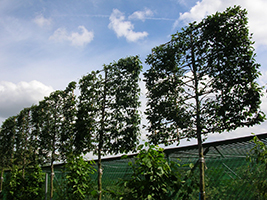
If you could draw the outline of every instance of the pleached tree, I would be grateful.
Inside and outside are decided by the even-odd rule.
[[[4,174],[5,169],[9,169],[12,167],[14,158],[14,148],[16,129],[16,117],[14,116],[7,118],[3,123],[1,127],[0,134],[0,158],[1,156],[0,163],[1,171],[0,190],[0,195],[2,195],[3,186]]]
[[[16,126],[15,146],[15,151],[16,165],[20,166],[22,169],[23,178],[24,176],[26,167],[30,164],[32,155],[34,152],[32,151],[30,143],[31,139],[31,119],[30,121],[31,115],[31,109],[29,108],[25,108],[17,115]]]
[[[261,97],[262,88],[257,84],[256,80],[259,76],[259,65],[255,60],[255,55],[251,38],[247,24],[246,10],[241,9],[238,5],[221,13],[217,13],[207,17],[198,23],[194,22],[185,27],[179,32],[173,35],[171,41],[152,49],[152,54],[148,55],[146,63],[152,66],[145,74],[145,79],[147,90],[148,106],[146,111],[148,122],[149,138],[152,143],[157,144],[159,143],[170,144],[177,142],[183,138],[191,139],[197,138],[199,148],[200,186],[200,200],[205,199],[204,174],[204,158],[202,144],[203,140],[208,133],[219,133],[234,130],[239,127],[250,126],[264,122],[265,115],[260,110]]]
[[[21,110],[19,114],[15,116],[9,118],[3,123],[2,128],[0,139],[1,143],[1,148],[5,148],[2,154],[2,161],[3,165],[2,178],[3,176],[4,169],[8,169],[9,173],[5,176],[4,189],[6,192],[6,198],[11,199],[40,199],[42,190],[41,188],[44,181],[44,175],[42,172],[38,162],[39,158],[37,154],[38,143],[35,139],[36,135],[33,134],[33,130],[32,109],[34,106]],[[1,183],[1,189],[2,187],[2,181]]]
[[[104,69],[100,71],[94,71],[87,75],[82,77],[79,83],[80,85],[80,93],[78,107],[77,123],[76,121],[77,131],[75,141],[77,151],[84,153],[92,151],[96,155],[98,155],[98,199],[100,200],[102,195],[102,176],[103,172],[101,164],[101,156],[111,153],[126,153],[130,151],[134,151],[138,142],[139,129],[140,121],[140,117],[138,109],[140,105],[139,98],[140,93],[139,82],[139,77],[142,67],[138,56],[133,57],[128,57],[108,65],[104,65]]]
[[[43,165],[45,162],[45,155],[41,154],[42,150],[40,138],[41,133],[42,115],[42,110],[39,105],[35,105],[31,106],[31,114],[30,121],[31,125],[30,144],[33,153],[31,159],[34,164],[39,165]]]
[[[46,157],[46,162],[50,164],[51,169],[50,188],[50,199],[54,199],[53,198],[54,163],[56,161],[65,161],[67,153],[73,149],[73,138],[76,113],[76,101],[74,93],[74,90],[76,86],[76,82],[71,82],[65,90],[58,90],[51,93],[49,97],[45,97],[43,101],[39,102],[38,109],[39,116],[38,123],[40,133],[39,136],[40,146],[39,155]]]

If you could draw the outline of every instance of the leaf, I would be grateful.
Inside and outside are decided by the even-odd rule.
[[[193,163],[190,163],[189,166],[191,169],[195,166],[194,165]]]
[[[142,144],[138,146],[137,149],[138,150],[140,151],[144,146],[143,144]]]
[[[128,155],[125,155],[121,156],[121,159],[127,159],[128,157]]]

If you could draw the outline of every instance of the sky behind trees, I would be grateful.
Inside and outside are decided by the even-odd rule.
[[[263,0],[167,0],[142,1],[138,0],[81,0],[77,1],[65,0],[0,0],[0,111],[0,124],[8,117],[18,114],[20,110],[38,102],[55,90],[63,90],[72,80],[77,82],[80,78],[93,70],[101,69],[103,64],[108,64],[126,56],[139,55],[144,65],[143,71],[149,68],[144,63],[146,56],[150,53],[152,48],[170,40],[170,36],[190,22],[199,21],[207,15],[224,10],[229,6],[238,5],[248,10],[249,26],[255,45],[257,62],[261,64],[262,77],[258,80],[261,85],[267,84],[267,25],[267,14],[265,10],[267,2]],[[253,133],[265,133],[267,129],[267,122],[252,128],[239,129],[233,132],[220,135],[210,135],[208,141],[245,136]],[[145,106],[145,93],[144,84],[141,82],[143,110]],[[267,113],[267,99],[265,95],[262,99],[262,109]]]

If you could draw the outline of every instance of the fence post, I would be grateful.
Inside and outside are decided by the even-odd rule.
[[[47,200],[48,192],[48,173],[46,173],[45,176],[45,200]]]

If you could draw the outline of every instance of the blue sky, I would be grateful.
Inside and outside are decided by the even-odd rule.
[[[0,122],[10,116],[15,115],[24,108],[37,103],[54,90],[64,89],[70,81],[78,81],[81,77],[94,70],[100,69],[103,65],[131,55],[140,55],[142,62],[154,47],[170,40],[170,35],[179,30],[189,22],[201,20],[205,15],[225,10],[228,6],[239,5],[248,10],[249,26],[252,33],[257,55],[257,60],[261,65],[262,77],[258,80],[261,85],[265,85],[267,81],[267,14],[266,10],[267,0],[163,0],[144,1],[138,0],[22,0],[0,0],[0,112]],[[234,132],[209,136],[209,141],[248,135],[252,132],[261,133],[267,132],[267,124],[264,123],[251,129],[240,129]],[[266,97],[263,97],[262,109],[266,111],[267,104]],[[145,93],[144,84],[141,83],[143,94]],[[144,70],[149,69],[144,63]],[[143,95],[142,100],[144,105],[144,99]]]

